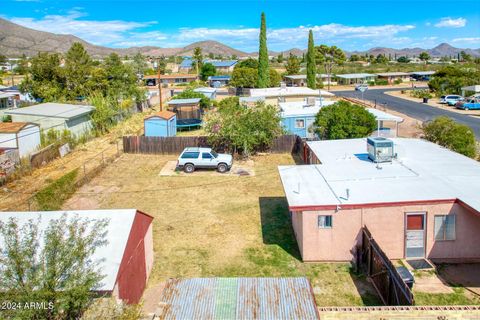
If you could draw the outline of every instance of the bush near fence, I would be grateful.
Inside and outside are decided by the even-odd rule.
[[[123,136],[123,151],[126,153],[151,154],[179,154],[187,147],[209,147],[208,141],[206,136],[172,137],[157,137],[135,136]],[[261,151],[266,151],[274,153],[295,153],[298,151],[301,140],[302,139],[295,135],[283,135],[274,139],[271,146],[266,150],[258,150]]]

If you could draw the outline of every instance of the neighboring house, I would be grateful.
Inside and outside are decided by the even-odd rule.
[[[152,223],[153,217],[135,209],[112,209],[110,210],[89,210],[32,212],[3,212],[0,216],[0,222],[7,223],[11,217],[17,219],[19,225],[25,225],[30,219],[36,222],[40,219],[38,226],[40,233],[40,237],[43,237],[50,221],[61,218],[64,213],[68,220],[77,217],[82,219],[95,220],[108,219],[106,238],[107,242],[105,246],[98,246],[91,259],[97,263],[101,274],[105,276],[102,280],[100,287],[96,290],[102,294],[107,293],[127,303],[138,303],[146,286],[153,264],[154,255],[153,250]]]
[[[209,76],[207,79],[208,85],[211,87],[219,88],[220,87],[227,86],[229,83],[231,79],[231,76],[229,75],[221,75],[217,76]]]
[[[289,86],[298,87],[302,87],[307,86],[306,75],[301,74],[299,75],[286,75],[285,74],[284,79],[288,87]],[[327,84],[328,82],[328,78],[329,78],[328,74],[318,74],[316,75],[317,79],[317,82],[322,82],[323,84]],[[334,85],[337,83],[331,79],[333,78],[331,77],[330,85]]]
[[[363,226],[368,227],[376,241],[390,259],[416,259],[427,258],[437,261],[464,262],[480,258],[480,201],[478,195],[480,184],[480,163],[425,140],[401,138],[392,139],[378,138],[306,142],[302,157],[311,165],[279,166],[279,172],[287,200],[294,231],[303,261],[348,261],[354,258],[361,240],[360,232]]]
[[[22,122],[0,122],[0,149],[17,149],[21,158],[29,155],[38,149],[41,143],[40,134],[40,128],[38,124]]]
[[[254,107],[257,103],[261,102],[265,102],[265,97],[261,96],[257,96],[259,97],[239,97],[239,103],[245,106],[250,107]]]
[[[387,80],[388,84],[392,84],[396,81],[406,82],[410,81],[410,73],[400,72],[387,72],[385,73],[377,73],[378,79]]]
[[[462,93],[462,96],[466,97],[467,95],[467,93],[476,95],[480,93],[480,85],[473,85],[471,86],[462,87],[461,89]]]
[[[51,129],[58,130],[69,130],[73,135],[78,136],[85,134],[91,130],[92,125],[90,116],[94,109],[94,106],[56,103],[44,103],[24,108],[11,109],[4,112],[12,117],[12,122],[31,122],[40,125],[40,129],[47,131]]]
[[[309,97],[319,97],[320,95],[323,97],[331,97],[335,95],[327,91],[321,90],[314,90],[307,87],[290,87],[282,86],[280,87],[267,88],[257,89],[250,89],[250,97],[265,97],[265,103],[273,105],[278,107],[278,103],[283,102],[303,101]]]
[[[163,84],[169,85],[182,84],[187,84],[198,79],[197,75],[193,74],[171,74],[169,75],[161,75],[160,77],[162,85]],[[158,75],[146,75],[142,77],[146,86],[158,86]]]
[[[364,84],[369,82],[374,81],[377,76],[375,74],[361,73],[356,73],[354,74],[339,74],[335,75],[335,79],[336,79],[338,84],[341,85]]]
[[[315,320],[320,319],[312,289],[308,279],[303,277],[291,278],[210,278],[172,279],[168,280],[159,295],[156,314],[159,319],[209,319],[213,320],[236,319],[292,319]]]
[[[6,110],[14,108],[18,107],[17,106],[17,102],[18,98],[16,94],[14,93],[0,91],[0,117],[4,114]]]
[[[145,136],[164,137],[170,137],[176,135],[176,127],[177,123],[176,118],[176,114],[172,112],[168,111],[161,111],[144,119],[144,130]]]
[[[193,90],[195,92],[201,93],[205,95],[205,97],[206,97],[212,100],[216,99],[217,88],[205,87],[201,87]]]
[[[204,60],[203,63],[209,63],[213,65],[216,69],[216,71],[221,73],[224,72],[228,73],[232,72],[235,66],[238,62],[238,60]],[[190,59],[185,59],[187,60],[183,60],[179,67],[179,71],[185,72],[189,72],[195,68],[197,67],[193,65],[193,61]]]
[[[327,101],[323,99],[322,100],[315,98],[307,98],[306,101],[283,102],[279,103],[281,122],[285,130],[290,134],[295,134],[303,138],[313,139],[315,136],[313,125],[315,121],[315,117],[323,106],[327,106],[335,103],[335,101]]]
[[[435,73],[435,71],[418,71],[416,72],[411,72],[410,74],[411,78],[412,78],[418,81],[429,81]]]

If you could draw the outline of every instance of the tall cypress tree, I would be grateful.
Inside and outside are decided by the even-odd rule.
[[[261,26],[259,40],[259,54],[258,73],[257,88],[265,88],[269,86],[269,67],[268,52],[266,40],[266,28],[265,15],[262,11],[261,18]]]
[[[312,89],[316,89],[316,75],[315,54],[315,50],[312,30],[310,30],[309,33],[308,43],[307,58],[307,86]]]

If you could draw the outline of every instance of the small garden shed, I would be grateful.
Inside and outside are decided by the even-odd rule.
[[[175,113],[170,111],[161,111],[144,119],[144,128],[145,136],[164,137],[168,137],[175,136],[176,134],[177,118]]]

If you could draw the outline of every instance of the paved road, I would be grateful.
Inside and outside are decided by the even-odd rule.
[[[427,121],[439,116],[447,116],[454,119],[458,122],[467,125],[473,129],[477,138],[480,139],[480,117],[475,117],[462,114],[441,109],[420,103],[415,102],[391,96],[384,93],[386,91],[394,91],[399,89],[369,89],[364,94],[364,99],[374,102],[381,105],[385,105],[385,107],[399,112],[422,121]],[[350,90],[352,91],[335,91],[334,93],[339,96],[350,97],[360,99],[361,97],[361,92]]]

